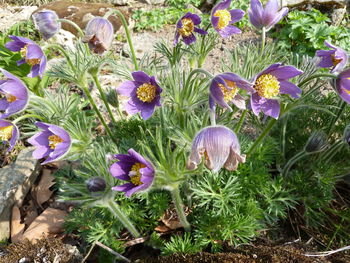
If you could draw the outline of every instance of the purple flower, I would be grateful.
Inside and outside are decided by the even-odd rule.
[[[278,100],[274,99],[277,95],[282,94],[288,94],[292,96],[290,97],[296,98],[300,97],[301,89],[294,84],[288,81],[288,79],[304,73],[292,66],[282,66],[279,62],[270,66],[258,74],[254,79],[254,86],[255,92],[251,96],[250,105],[255,115],[257,115],[262,111],[267,115],[272,117],[276,119],[279,117],[280,110],[280,106]]]
[[[226,38],[234,34],[242,33],[241,32],[241,30],[234,26],[232,24],[237,22],[242,19],[245,13],[244,11],[239,9],[227,10],[230,6],[231,2],[231,0],[224,0],[216,5],[212,10],[211,15],[211,22],[214,28],[221,36],[221,37]]]
[[[33,153],[33,158],[38,159],[45,158],[45,161],[41,163],[44,164],[55,161],[63,157],[69,152],[71,144],[71,140],[70,136],[67,131],[62,128],[58,126],[41,122],[35,122],[36,126],[44,130],[40,132],[28,139],[29,143],[37,147]]]
[[[54,36],[61,28],[61,23],[57,21],[59,18],[55,12],[51,10],[42,10],[33,14],[32,16],[36,29],[42,34],[44,39],[46,40]]]
[[[117,178],[121,180],[127,181],[128,183],[118,186],[113,187],[112,190],[125,192],[125,195],[129,197],[134,193],[148,189],[151,186],[154,179],[154,169],[151,163],[149,162],[143,157],[133,149],[129,149],[127,154],[118,154],[113,156],[120,161],[115,163],[110,166],[110,172],[112,176]]]
[[[345,70],[339,74],[336,80],[336,88],[340,97],[346,102],[349,104],[350,104],[350,68]]]
[[[22,65],[20,64],[26,63],[31,66],[31,71],[27,76],[32,78],[38,76],[38,75],[42,78],[46,65],[47,59],[39,45],[38,45],[33,41],[29,39],[23,37],[13,36],[8,36],[14,41],[6,42],[5,47],[14,52],[18,52],[18,50],[24,59],[17,61],[17,65]]]
[[[92,19],[91,19],[86,26],[85,31],[85,35],[82,41],[88,43],[89,47],[93,52],[98,54],[102,54],[107,50],[108,50],[112,43],[114,36],[114,30],[113,26],[110,21],[102,17],[96,17]]]
[[[239,142],[235,133],[229,129],[223,126],[211,126],[203,129],[198,133],[193,141],[192,146],[191,154],[187,163],[187,169],[192,170],[196,169],[201,162],[204,156],[204,163],[207,168],[214,171],[214,172],[218,172],[223,166],[228,170],[232,171],[237,169],[239,162],[245,163],[245,155],[241,155],[240,150],[240,146]]]
[[[201,18],[197,15],[190,12],[188,12],[177,22],[176,27],[175,37],[174,41],[174,45],[177,45],[180,35],[186,45],[190,45],[196,41],[196,36],[195,38],[194,32],[204,35],[208,33],[207,32],[195,26],[200,24],[201,22]]]
[[[12,150],[16,143],[19,137],[19,132],[17,127],[12,123],[8,121],[4,120],[0,120],[0,141],[4,144],[9,144],[9,147],[7,151],[8,151]]]
[[[214,100],[217,103],[222,107],[232,110],[228,103],[231,102],[241,109],[246,109],[244,98],[238,93],[239,89],[243,89],[250,92],[254,92],[253,85],[239,76],[235,74],[227,72],[228,73],[219,74],[214,77],[211,82],[210,89],[210,99]]]
[[[119,94],[130,97],[130,99],[126,105],[125,109],[128,113],[132,115],[141,112],[141,116],[145,121],[153,114],[155,106],[161,106],[160,99],[160,94],[162,90],[159,86],[154,76],[149,76],[145,73],[141,71],[131,73],[135,81],[125,81],[116,89]]]
[[[269,0],[266,5],[264,9],[262,3],[258,0],[251,0],[250,8],[248,10],[249,18],[251,23],[258,29],[265,27],[267,32],[284,17],[288,12],[288,7],[283,7],[280,11],[279,3],[278,5],[278,0]]]
[[[333,50],[317,50],[316,52],[316,56],[320,57],[321,59],[320,63],[318,65],[319,67],[326,68],[332,67],[331,72],[334,73],[342,71],[345,66],[347,65],[348,57],[346,51],[338,47],[333,45],[325,40],[324,44],[328,47],[332,49]]]
[[[20,79],[19,79],[5,70],[0,68],[0,70],[6,78],[5,80],[0,80],[0,119],[6,118],[11,115],[19,112],[23,110],[27,105],[29,100],[29,96],[27,88]]]

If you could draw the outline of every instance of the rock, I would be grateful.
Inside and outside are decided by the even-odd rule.
[[[113,5],[104,3],[87,3],[79,2],[73,3],[69,1],[56,1],[43,5],[38,8],[36,12],[42,10],[48,9],[56,12],[59,18],[63,19],[67,19],[72,21],[76,23],[80,28],[84,29],[88,21],[92,18],[96,16],[103,16],[112,9],[116,9]],[[120,20],[115,14],[109,17],[110,22],[113,24],[115,32],[117,32],[121,28],[122,24]],[[61,27],[77,36],[77,31],[72,25],[63,22]],[[116,8],[123,13],[127,22],[130,17],[130,12],[128,8]]]
[[[4,240],[9,238],[10,226],[10,222],[12,207],[15,202],[20,207],[26,194],[27,194],[38,175],[40,166],[36,159],[32,158],[33,147],[25,149],[21,151],[17,158],[16,162],[12,164],[0,169],[0,241]]]
[[[74,40],[76,37],[71,32],[61,29],[60,31],[56,33],[52,39],[49,40],[53,42],[51,43],[55,43],[60,45],[66,49],[68,49],[67,48],[72,50],[75,48],[74,45]]]
[[[332,24],[335,25],[339,25],[343,19],[345,15],[347,10],[346,11],[346,7],[342,8],[336,9],[334,9],[332,14],[331,16]]]
[[[152,5],[161,5],[165,3],[165,0],[145,0],[147,4]]]
[[[116,5],[121,6],[126,5],[131,1],[127,0],[110,0],[110,3]]]
[[[0,8],[0,32],[4,32],[10,28],[15,24],[21,21],[24,21],[30,19],[31,15],[37,8],[36,6],[23,6],[19,7],[11,6],[5,6]]]
[[[347,3],[347,0],[282,0],[282,6],[285,6],[293,8],[293,7],[297,7],[299,8],[304,7],[308,8],[312,7],[317,9],[328,8],[326,7],[333,9],[346,7]]]
[[[143,33],[136,35],[132,36],[132,40],[134,47],[135,53],[137,58],[140,59],[146,54],[150,55],[155,52],[154,51],[154,45],[160,40],[157,37],[150,34],[146,32],[147,33]],[[123,47],[123,51],[127,53],[130,53],[130,49],[128,43],[125,43]]]

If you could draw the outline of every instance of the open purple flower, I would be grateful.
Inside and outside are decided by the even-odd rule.
[[[31,71],[27,76],[32,78],[38,76],[38,75],[42,78],[46,65],[47,59],[39,45],[38,45],[33,41],[29,39],[23,37],[13,36],[8,36],[14,41],[6,42],[5,47],[14,52],[18,52],[22,55],[23,59],[17,61],[17,65],[22,65],[20,64],[26,63],[31,66]]]
[[[246,109],[244,98],[238,93],[239,89],[243,89],[250,92],[254,92],[253,85],[239,76],[233,73],[227,72],[228,73],[219,74],[214,77],[211,82],[210,89],[210,99],[214,100],[217,103],[222,107],[232,110],[228,103],[231,102],[241,109]]]
[[[8,144],[9,146],[8,151],[12,150],[16,143],[19,137],[19,132],[17,127],[12,123],[8,121],[4,120],[0,120],[0,141],[4,144]]]
[[[143,157],[133,149],[129,149],[127,154],[118,154],[113,156],[120,161],[115,163],[110,166],[110,172],[112,176],[117,178],[121,180],[127,181],[128,183],[118,186],[113,187],[112,190],[125,192],[125,195],[129,197],[134,193],[148,189],[152,185],[154,178],[154,169],[151,163],[149,162]]]
[[[130,99],[126,105],[125,109],[128,113],[132,115],[141,112],[141,117],[146,121],[154,112],[155,106],[161,106],[160,99],[160,94],[162,90],[159,86],[154,76],[149,76],[145,73],[141,71],[131,73],[135,81],[125,81],[116,89],[119,94],[130,97]]]
[[[186,45],[190,45],[196,41],[196,36],[195,38],[194,32],[204,35],[208,33],[207,32],[195,26],[200,24],[201,22],[201,18],[197,15],[190,12],[188,12],[177,22],[176,27],[175,37],[174,41],[174,45],[177,45],[180,35]]]
[[[45,161],[41,163],[44,164],[55,161],[65,156],[69,152],[71,145],[71,140],[70,136],[67,131],[62,128],[58,126],[41,122],[35,122],[36,126],[44,130],[40,132],[28,139],[29,143],[36,147],[35,151],[33,153],[33,158],[38,159],[45,158]]]
[[[340,97],[346,102],[349,104],[350,104],[350,68],[345,70],[339,74],[336,80],[336,88]]]
[[[245,163],[245,155],[241,155],[240,150],[240,146],[239,142],[235,133],[229,129],[223,126],[211,126],[203,129],[198,133],[193,141],[192,146],[191,154],[187,163],[187,169],[192,170],[196,169],[201,162],[204,157],[204,163],[207,168],[214,171],[214,172],[218,172],[223,166],[228,170],[232,171],[237,169],[239,162]]]
[[[234,26],[232,24],[237,22],[242,19],[245,13],[243,10],[239,9],[227,10],[230,6],[231,2],[231,0],[225,0],[221,2],[220,2],[212,9],[211,16],[211,22],[214,28],[221,36],[221,37],[226,38],[234,34],[242,33],[241,32],[241,30]]]
[[[288,7],[283,7],[280,11],[279,3],[278,5],[278,0],[269,0],[266,5],[264,9],[262,3],[258,0],[251,0],[250,7],[248,10],[249,18],[251,23],[258,29],[265,27],[267,32],[284,17],[288,12]]]
[[[40,10],[42,11],[35,12],[32,16],[36,29],[42,34],[44,39],[46,40],[54,36],[61,28],[61,23],[57,21],[59,19],[55,11],[49,10]]]
[[[328,47],[332,49],[330,50],[317,50],[315,55],[321,58],[320,64],[319,62],[318,66],[320,67],[325,68],[332,68],[331,71],[333,73],[339,72],[344,69],[344,68],[347,64],[348,60],[348,56],[345,50],[333,45],[325,40],[324,44]]]
[[[295,98],[299,98],[301,93],[301,89],[294,84],[287,80],[304,73],[292,66],[282,66],[281,63],[277,63],[270,66],[258,74],[254,79],[254,86],[255,92],[251,96],[250,104],[253,111],[256,116],[263,110],[263,113],[276,119],[279,117],[280,109],[279,101],[276,99],[274,99],[277,95],[282,94],[288,94]]]
[[[108,50],[112,43],[114,35],[114,29],[112,24],[108,19],[101,17],[96,17],[92,19],[91,19],[86,26],[85,31],[85,35],[82,41],[88,43],[90,49],[95,53],[102,54],[107,50]]]
[[[16,77],[5,70],[0,68],[0,70],[6,78],[5,80],[0,80],[0,119],[6,118],[11,115],[19,112],[23,110],[27,105],[29,100],[29,96],[27,88],[21,80]]]

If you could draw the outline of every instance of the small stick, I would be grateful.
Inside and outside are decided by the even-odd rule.
[[[87,260],[95,246],[96,246],[96,242],[94,242],[91,246],[88,252],[81,262],[82,263],[83,263]]]
[[[131,261],[118,253],[113,250],[105,245],[98,241],[95,241],[95,244],[101,247],[117,257],[122,260],[128,263],[131,263]]]
[[[350,246],[345,246],[347,247],[343,247],[335,250],[322,252],[317,252],[314,254],[305,254],[305,256],[312,257],[323,257],[327,256],[350,249]]]

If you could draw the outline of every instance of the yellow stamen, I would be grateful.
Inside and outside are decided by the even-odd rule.
[[[59,143],[63,142],[64,140],[60,137],[57,135],[52,135],[48,137],[49,141],[49,145],[51,149],[55,149]]]
[[[270,74],[263,74],[265,75],[261,75],[256,81],[256,83],[254,87],[257,92],[258,92],[259,96],[266,98],[272,98],[278,95],[279,94],[280,86],[279,82],[276,77]]]
[[[217,26],[217,28],[221,30],[222,29],[228,26],[231,20],[231,16],[230,12],[225,9],[226,10],[217,10],[214,14],[213,16],[218,17],[219,19]]]
[[[346,93],[350,95],[350,90],[348,90],[344,88],[343,89]],[[350,78],[349,77],[349,79],[350,79]]]
[[[36,58],[28,59],[26,58],[27,52],[27,46],[29,45],[27,45],[23,47],[20,51],[21,56],[24,58],[25,58],[26,63],[30,65],[31,66],[33,66],[37,64],[40,64],[41,60],[40,58]]]
[[[14,129],[13,125],[9,125],[11,126],[0,127],[0,140],[3,141],[9,141],[12,137],[13,129]]]
[[[144,102],[148,102],[148,103],[153,101],[156,96],[156,87],[153,85],[149,83],[145,83],[137,88],[136,95],[137,93],[137,98]]]
[[[135,163],[131,168],[130,172],[129,173],[131,183],[135,185],[136,186],[142,185],[144,183],[142,182],[141,181],[141,176],[140,169],[145,167],[147,166],[141,163]]]
[[[224,85],[220,84],[219,85],[220,88],[224,96],[225,103],[226,102],[228,102],[232,100],[236,95],[238,91],[238,87],[236,86],[235,82],[229,80],[225,80],[226,83],[229,88],[232,88],[230,89],[226,88]]]
[[[194,25],[193,21],[189,18],[185,18],[181,20],[182,24],[182,28],[179,28],[178,31],[181,36],[186,37],[190,36],[194,30]]]
[[[331,57],[332,62],[334,66],[338,65],[342,60],[341,58],[339,59],[335,58],[335,54],[332,54]]]
[[[10,94],[6,94],[6,98],[7,102],[11,103],[17,100],[16,96]]]

